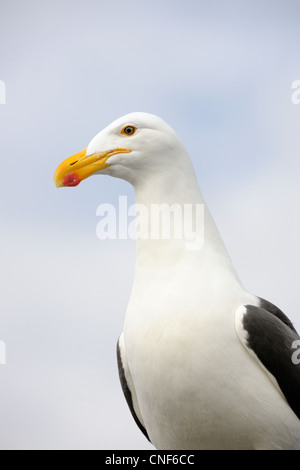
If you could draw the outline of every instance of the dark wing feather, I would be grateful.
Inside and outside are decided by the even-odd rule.
[[[264,366],[276,379],[284,395],[290,406],[300,420],[300,364],[295,364],[292,359],[293,354],[295,350],[294,341],[300,340],[299,336],[289,319],[276,307],[267,301],[261,300],[261,307],[250,305],[243,306],[246,310],[242,320],[243,327],[247,333],[247,347],[254,352]]]
[[[120,380],[123,392],[129,408],[134,419],[137,425],[142,432],[149,441],[151,442],[149,438],[148,434],[145,428],[141,423],[137,416],[136,411],[135,413],[132,397],[132,395],[127,382],[123,365],[122,360],[119,342],[118,340],[117,347],[117,359],[119,375]]]
[[[260,302],[260,307],[266,310],[271,313],[277,317],[281,320],[288,326],[297,334],[298,334],[293,324],[287,316],[276,306],[270,302],[262,298],[259,298]]]

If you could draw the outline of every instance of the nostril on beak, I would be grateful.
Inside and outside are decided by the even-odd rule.
[[[71,163],[70,162],[70,166],[72,166],[78,162],[78,161],[78,160]]]

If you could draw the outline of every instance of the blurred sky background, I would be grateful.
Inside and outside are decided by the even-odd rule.
[[[130,416],[119,383],[115,353],[116,341],[121,331],[134,274],[135,244],[133,240],[99,241],[96,236],[96,207],[102,203],[117,204],[119,195],[129,195],[129,204],[134,202],[133,189],[125,182],[105,176],[90,178],[74,189],[55,189],[53,173],[62,160],[86,147],[92,137],[113,120],[131,111],[145,111],[159,115],[175,129],[190,152],[202,190],[240,276],[247,290],[277,303],[300,330],[299,288],[300,106],[292,103],[292,82],[300,78],[299,41],[300,2],[295,0],[186,0],[88,0],[32,1],[2,0],[0,22],[0,79],[6,83],[6,104],[0,104],[1,199],[0,290],[0,339],[7,344],[7,365],[0,365],[0,449],[152,449]]]

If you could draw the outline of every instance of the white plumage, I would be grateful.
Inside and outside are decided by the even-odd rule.
[[[294,448],[300,445],[300,423],[297,405],[291,408],[288,391],[286,397],[274,376],[279,366],[283,382],[293,380],[299,393],[299,368],[290,370],[292,379],[286,377],[285,368],[289,368],[287,355],[288,343],[296,335],[288,319],[274,306],[246,292],[236,273],[200,191],[189,155],[175,132],[161,118],[145,113],[133,113],[119,119],[98,134],[87,147],[84,159],[98,155],[98,164],[91,173],[107,174],[128,180],[135,188],[136,203],[150,209],[153,204],[204,204],[204,244],[197,250],[187,250],[187,237],[155,240],[150,238],[138,240],[135,277],[122,335],[119,341],[119,364],[121,380],[125,395],[136,419],[157,449],[277,449]],[[57,186],[64,186],[63,181],[80,181],[86,177],[77,163],[69,159],[56,173]],[[279,336],[278,345],[269,346],[269,337],[282,329],[285,340],[282,344]],[[254,332],[261,320],[267,324],[266,335],[261,337]],[[133,128],[131,136],[123,132],[127,125]],[[287,365],[277,366],[283,353]],[[272,373],[262,364],[271,361]],[[150,237],[151,221],[147,228]]]

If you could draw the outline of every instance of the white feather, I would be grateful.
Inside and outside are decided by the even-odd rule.
[[[258,305],[258,299],[244,289],[233,267],[218,231],[201,194],[189,156],[175,132],[158,117],[144,113],[133,113],[117,120],[97,135],[88,146],[87,154],[123,147],[130,148],[132,153],[114,155],[107,161],[111,166],[100,172],[128,180],[135,188],[136,202],[148,208],[157,203],[204,204],[204,245],[199,251],[187,251],[186,240],[138,240],[135,279],[125,321],[122,349],[126,357],[126,374],[133,394],[137,412],[154,445],[159,449],[263,449],[294,448],[300,444],[300,422],[259,362],[247,352],[239,315],[235,318],[244,304]],[[121,135],[122,127],[130,124],[138,129],[133,136]],[[147,229],[150,234],[151,224]]]

